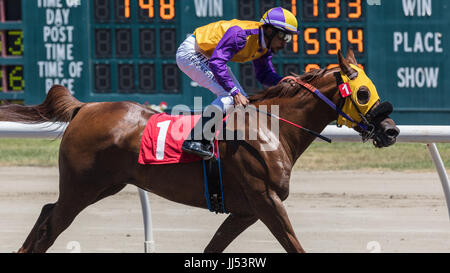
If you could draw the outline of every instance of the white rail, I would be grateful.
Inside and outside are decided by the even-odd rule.
[[[53,123],[31,124],[26,124],[11,122],[0,122],[0,138],[56,138],[62,135],[67,125],[66,123]]]
[[[450,219],[450,184],[447,172],[435,143],[450,143],[450,126],[398,126],[400,130],[400,134],[397,138],[397,142],[408,143],[426,143],[428,149],[439,176],[443,189],[448,210],[449,217]],[[338,128],[335,126],[329,126],[321,133],[325,136],[330,138],[335,142],[360,142],[361,138],[355,130],[347,128]]]
[[[0,138],[53,138],[62,135],[66,127],[66,123],[57,123],[31,124],[26,124],[11,122],[0,122]],[[450,143],[450,126],[409,126],[398,126],[401,132],[397,139],[397,142],[410,143]],[[339,128],[330,125],[326,127],[322,134],[327,137],[332,138],[333,142],[361,142],[361,139],[357,132],[352,129],[346,128]]]
[[[416,126],[407,125],[403,126],[398,126],[400,130],[400,134],[397,139],[397,142],[408,143],[450,143],[450,126]],[[357,132],[352,129],[344,127],[340,128],[333,126],[327,126],[325,130],[321,134],[330,138],[335,142],[361,142],[361,138]]]
[[[440,178],[445,196],[450,218],[450,185],[447,173],[435,143],[450,143],[450,126],[398,126],[400,130],[400,134],[397,139],[397,142],[408,143],[426,143]],[[67,124],[51,124],[51,123],[31,125],[9,122],[0,122],[0,138],[56,138],[62,136]],[[146,192],[139,188],[139,194],[143,212],[145,235],[145,252],[155,252],[155,247],[152,230],[152,223],[150,203]],[[322,134],[330,138],[335,142],[361,142],[361,139],[357,132],[348,128],[338,128],[335,126],[327,126]]]

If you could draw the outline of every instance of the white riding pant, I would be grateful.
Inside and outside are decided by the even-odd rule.
[[[218,83],[209,67],[209,58],[203,54],[197,44],[194,36],[190,35],[179,47],[177,51],[176,58],[177,64],[180,69],[194,81],[203,87],[208,89],[218,97],[211,104],[220,108],[222,112],[226,113],[233,108],[234,102],[233,97],[220,85]],[[232,79],[235,85],[244,96],[247,96],[245,92],[234,75],[229,67],[227,66],[228,73]]]

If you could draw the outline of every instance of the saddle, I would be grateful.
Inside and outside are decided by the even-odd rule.
[[[214,140],[214,157],[206,161],[195,155],[183,152],[181,148],[184,141],[189,135],[193,127],[201,117],[201,115],[171,115],[164,113],[151,115],[144,130],[142,138],[138,163],[146,165],[179,164],[203,161],[204,193],[209,210],[216,213],[225,213],[220,158],[217,139]]]

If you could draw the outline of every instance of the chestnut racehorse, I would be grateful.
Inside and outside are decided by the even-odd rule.
[[[59,155],[59,199],[54,203],[44,205],[34,226],[18,252],[45,252],[83,209],[106,197],[116,194],[129,183],[175,202],[201,208],[207,208],[204,192],[201,161],[184,164],[160,165],[139,165],[138,159],[142,134],[148,120],[155,112],[137,103],[129,102],[113,102],[83,103],[74,98],[64,86],[53,86],[42,104],[35,106],[5,105],[0,107],[0,121],[9,121],[30,123],[55,122],[70,122],[61,140]],[[263,222],[287,252],[304,252],[291,224],[282,200],[288,197],[291,171],[296,161],[316,137],[286,123],[279,123],[279,147],[273,151],[263,151],[260,140],[220,141],[219,145],[222,167],[225,208],[229,215],[219,228],[204,252],[221,252],[240,234],[259,219]],[[261,105],[279,105],[279,116],[320,133],[328,124],[338,118],[337,112],[293,80],[280,83],[249,99],[254,107]],[[329,70],[319,70],[296,77],[313,85],[337,105],[341,99],[333,72],[352,73],[350,63],[356,64],[353,52],[349,49],[346,60],[342,54],[338,53],[339,67]],[[366,117],[375,126],[374,143],[378,148],[393,145],[399,132],[393,120],[386,116],[382,120],[372,121],[369,114],[380,104],[376,104]],[[363,88],[353,92],[369,92]]]

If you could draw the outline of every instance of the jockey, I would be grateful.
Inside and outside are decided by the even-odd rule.
[[[284,48],[292,39],[292,35],[298,33],[297,27],[298,25],[296,17],[289,11],[280,7],[270,9],[264,14],[260,22],[235,20],[215,22],[198,28],[179,47],[176,56],[177,64],[182,71],[201,86],[213,92],[218,97],[211,103],[225,113],[239,105],[246,106],[248,102],[247,95],[230,69],[226,64],[231,61],[241,63],[252,61],[257,80],[267,86],[274,86],[283,78],[275,72],[272,62],[272,53],[276,53]],[[196,154],[205,159],[212,158],[211,145],[212,139],[205,139],[205,135],[201,141],[194,141],[193,130],[190,137],[184,142],[182,147],[183,151]],[[203,128],[208,119],[204,117],[194,126]]]

